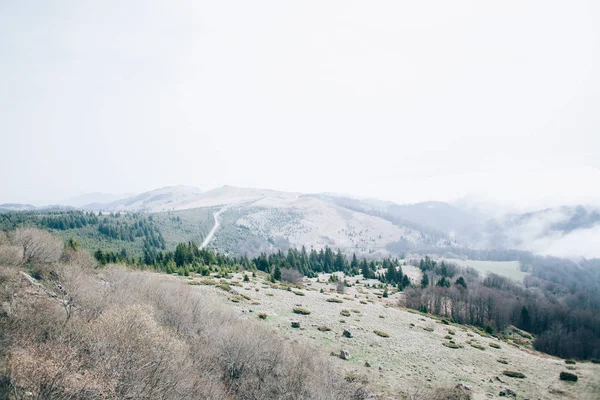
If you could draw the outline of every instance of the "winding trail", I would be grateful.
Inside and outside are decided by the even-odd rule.
[[[225,206],[213,214],[214,219],[215,223],[213,227],[206,237],[203,241],[199,248],[203,249],[209,244],[220,225],[219,217],[228,207],[229,206]]]

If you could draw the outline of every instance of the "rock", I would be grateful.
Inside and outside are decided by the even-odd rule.
[[[463,383],[459,383],[454,387],[457,389],[465,390],[470,391],[471,389],[472,388],[468,385]]]
[[[364,365],[364,366],[368,368],[372,366],[370,364],[367,360]]]
[[[516,397],[516,393],[510,389],[506,388],[508,389],[501,390],[499,394],[500,397],[505,397],[509,396],[517,398]]]
[[[353,337],[352,333],[348,330],[344,330],[343,332],[343,336],[347,338],[351,338]]]
[[[291,321],[291,327],[294,328],[300,328],[300,322],[298,321]]]
[[[352,357],[351,356],[349,352],[345,350],[341,350],[339,356],[339,357],[344,360],[348,360]]]

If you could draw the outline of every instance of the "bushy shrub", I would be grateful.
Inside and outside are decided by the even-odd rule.
[[[508,376],[514,378],[522,379],[526,377],[523,373],[515,371],[506,370],[502,373],[506,376]]]
[[[336,303],[342,303],[343,301],[343,300],[333,297],[331,297],[326,300],[327,302]]]
[[[234,312],[221,306],[216,295],[200,291],[182,281],[161,278],[158,274],[130,271],[110,265],[100,270],[93,270],[74,264],[57,263],[50,281],[31,282],[24,279],[17,268],[0,266],[0,294],[2,298],[10,298],[11,313],[0,318],[0,345],[3,355],[0,359],[0,382],[6,382],[16,398],[24,398],[29,391],[32,398],[114,398],[209,399],[290,398],[322,399],[325,392],[330,399],[364,399],[366,395],[359,382],[346,382],[331,364],[300,345],[291,346],[255,321],[242,319]],[[52,289],[60,301],[47,293]],[[5,295],[19,292],[19,297]]]
[[[389,334],[386,332],[379,330],[374,330],[373,332],[377,335],[381,337],[383,337],[385,338],[389,337]]]
[[[293,309],[293,313],[303,315],[309,315],[310,313],[311,312],[307,309],[302,307],[296,307]]]
[[[572,373],[568,372],[561,372],[559,377],[560,379],[560,380],[576,382],[578,381],[578,376]]]

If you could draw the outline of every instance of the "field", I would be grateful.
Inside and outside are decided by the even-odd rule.
[[[523,278],[528,274],[520,270],[520,261],[484,261],[472,260],[450,259],[444,259],[444,261],[451,262],[465,268],[470,267],[476,269],[480,274],[485,275],[489,273],[493,273],[499,275],[521,282],[523,282]]]
[[[198,290],[218,293],[223,302],[238,310],[241,317],[259,320],[290,341],[300,341],[325,354],[330,354],[349,379],[364,381],[383,398],[404,398],[424,387],[453,387],[461,382],[469,386],[475,399],[494,397],[507,388],[517,393],[519,398],[554,399],[561,393],[566,394],[561,398],[596,399],[600,386],[600,366],[589,363],[577,363],[575,372],[580,377],[576,385],[559,381],[559,373],[566,370],[564,360],[533,351],[530,341],[517,334],[516,329],[500,339],[488,335],[476,328],[444,323],[439,319],[400,308],[397,304],[403,293],[390,292],[389,298],[382,298],[382,290],[372,287],[378,282],[347,278],[352,285],[343,294],[337,292],[335,283],[327,283],[329,275],[324,274],[312,279],[305,278],[302,284],[291,287],[269,283],[263,273],[245,283],[240,272],[227,279],[193,277],[188,279]],[[524,380],[503,376],[503,370],[514,370],[525,374]],[[347,351],[351,357],[345,361],[339,357],[341,350]],[[292,328],[291,321],[300,322],[300,328]],[[344,337],[344,330],[350,331],[352,337]]]

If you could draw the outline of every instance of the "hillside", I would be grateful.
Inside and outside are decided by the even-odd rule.
[[[187,281],[202,293],[215,294],[247,320],[260,320],[261,313],[265,314],[264,324],[290,342],[299,342],[307,345],[320,355],[331,355],[338,368],[357,382],[364,382],[384,399],[420,395],[426,400],[428,390],[440,387],[454,387],[460,384],[468,386],[474,399],[496,398],[501,392],[513,391],[518,398],[554,399],[558,398],[595,399],[600,387],[600,366],[590,363],[578,363],[573,367],[580,379],[575,386],[558,380],[559,372],[568,370],[564,360],[533,351],[527,333],[514,329],[506,336],[494,337],[476,328],[464,325],[443,323],[441,319],[398,307],[398,303],[403,301],[403,293],[397,293],[383,299],[376,280],[364,280],[359,276],[345,279],[353,286],[338,294],[335,283],[328,283],[329,274],[320,274],[318,278],[306,279],[296,288],[288,291],[284,285],[271,284],[263,274],[244,283],[242,274],[233,274],[230,278],[219,280],[234,288],[228,293],[214,286],[220,281],[203,278],[191,278]],[[525,379],[516,379],[503,375],[504,370],[514,370],[525,374]],[[300,315],[292,311],[299,307],[308,310],[309,315]],[[342,350],[348,352],[349,358],[345,360],[339,357]],[[291,321],[299,321],[300,329],[291,326]],[[460,347],[454,348],[444,346],[451,342]],[[376,331],[390,335],[385,337],[379,336]],[[345,337],[344,331],[350,332],[352,337]]]
[[[467,249],[514,250],[528,251],[538,254],[574,258],[585,257],[589,258],[600,257],[600,209],[586,206],[561,207],[522,214],[512,214],[493,217],[442,202],[427,202],[403,205],[375,199],[360,199],[329,194],[307,194],[260,189],[225,186],[209,190],[186,186],[170,186],[111,202],[87,204],[82,209],[96,212],[129,214],[136,213],[153,214],[163,230],[169,246],[184,241],[202,242],[214,223],[212,215],[219,210],[221,224],[210,244],[214,248],[231,253],[255,255],[260,252],[304,246],[318,248],[329,246],[350,253],[365,254],[375,257],[413,252],[437,254],[448,257],[464,256]],[[68,206],[37,207],[19,204],[5,204],[0,207],[2,213],[25,211],[35,212],[66,211],[74,209]],[[103,197],[97,194],[80,197],[78,201]],[[84,233],[83,237],[90,238],[91,232]],[[72,234],[79,235],[76,229]]]

